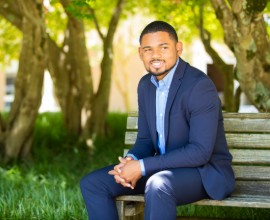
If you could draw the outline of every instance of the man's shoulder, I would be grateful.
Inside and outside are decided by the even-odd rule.
[[[139,86],[142,86],[146,84],[151,83],[151,76],[153,76],[149,73],[148,73],[143,76],[141,78],[139,82]]]
[[[193,66],[188,64],[187,67],[187,69],[186,69],[188,73],[188,75],[190,75],[192,77],[198,77],[202,78],[200,77],[204,78],[206,77],[207,79],[207,76],[204,72],[197,68]]]
[[[179,62],[178,66],[176,70],[178,72],[177,74],[181,79],[183,76],[184,80],[196,80],[204,78],[207,78],[207,75],[202,71],[190,64],[184,60],[180,58],[179,57]]]

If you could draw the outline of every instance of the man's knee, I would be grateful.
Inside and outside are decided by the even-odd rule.
[[[167,195],[171,195],[172,193],[172,188],[170,180],[166,172],[160,172],[151,176],[148,180],[146,184],[145,191],[145,196],[151,195],[155,195],[161,197],[163,197],[163,194]]]
[[[80,181],[80,187],[82,192],[86,191],[90,191],[88,190],[93,189],[94,186],[98,184],[96,184],[97,178],[95,178],[93,173],[91,173],[83,177]]]

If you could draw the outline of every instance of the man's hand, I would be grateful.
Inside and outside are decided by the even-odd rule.
[[[142,177],[142,173],[140,163],[138,160],[130,160],[123,166],[121,170],[120,177],[124,179],[126,182],[131,184],[131,188],[134,189],[136,185],[138,180]]]
[[[133,158],[132,157],[128,157],[124,158],[120,157],[118,158],[120,162],[120,163],[114,167],[114,170],[109,171],[109,174],[114,176],[116,182],[123,185],[125,187],[129,187],[133,190],[136,185],[137,181],[141,178],[141,170],[140,166],[139,161],[133,160]]]

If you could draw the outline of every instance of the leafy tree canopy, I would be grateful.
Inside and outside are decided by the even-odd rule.
[[[16,28],[4,19],[5,18],[0,17],[0,27],[1,25],[0,34],[0,65],[4,66],[9,65],[12,60],[17,59],[18,59],[20,48],[22,36],[21,32]]]

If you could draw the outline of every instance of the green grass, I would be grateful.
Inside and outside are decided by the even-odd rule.
[[[51,114],[47,113],[39,116],[37,122],[34,136],[33,157],[32,162],[20,162],[0,168],[0,220],[30,220],[34,219],[55,220],[87,220],[87,215],[79,187],[79,182],[82,176],[93,170],[103,166],[117,162],[117,156],[122,155],[124,147],[123,143],[126,120],[126,114],[120,114],[114,113],[109,115],[107,121],[107,138],[97,137],[95,143],[95,151],[90,154],[86,146],[82,144],[78,144],[76,139],[68,136],[64,131],[61,116],[60,114]]]
[[[87,220],[87,215],[79,187],[79,182],[82,176],[95,169],[117,162],[117,156],[122,155],[124,147],[124,132],[126,124],[126,114],[111,113],[107,119],[107,133],[106,138],[97,137],[94,143],[95,151],[90,154],[88,148],[82,144],[78,143],[77,139],[66,134],[62,122],[61,114],[53,113],[46,113],[40,115],[37,121],[34,135],[33,158],[31,162],[20,162],[4,167],[0,167],[0,220]],[[189,205],[178,207],[178,214],[182,216],[193,216],[207,218],[212,217],[217,218],[251,220],[257,220],[270,219],[270,209],[245,209],[226,207],[212,207]]]

